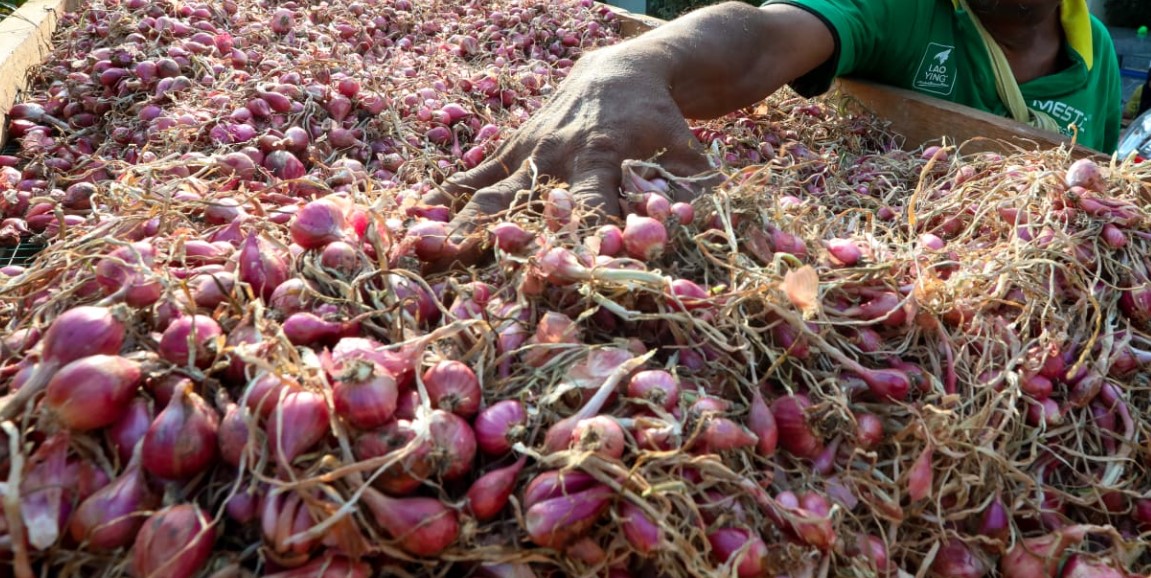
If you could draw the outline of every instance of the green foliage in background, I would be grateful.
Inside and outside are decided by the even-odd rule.
[[[647,5],[646,14],[652,16],[663,19],[669,20],[695,9],[715,4],[721,3],[725,0],[648,0]],[[742,0],[751,5],[757,6],[761,4],[763,0]]]
[[[1135,28],[1141,25],[1151,26],[1151,1],[1145,0],[1106,0],[1104,7],[1107,21],[1113,25],[1125,26]]]
[[[16,10],[20,6],[24,4],[27,0],[6,0],[4,1],[0,1],[0,19]]]

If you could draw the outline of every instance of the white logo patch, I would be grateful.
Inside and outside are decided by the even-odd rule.
[[[956,75],[956,67],[952,58],[954,47],[932,42],[928,44],[914,78],[913,87],[919,90],[945,96],[950,95],[953,91]]]

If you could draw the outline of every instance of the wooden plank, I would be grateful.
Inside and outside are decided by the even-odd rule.
[[[638,35],[657,27],[667,21],[644,15],[634,13],[622,8],[615,6],[603,4],[604,7],[615,13],[620,22],[620,33],[625,38],[630,38]]]
[[[1070,141],[1061,135],[1041,130],[1013,120],[911,91],[860,80],[843,78],[836,81],[836,88],[849,97],[855,99],[868,111],[888,121],[892,131],[905,137],[905,146],[915,148],[927,143],[940,142],[945,136],[951,144],[963,144],[963,152],[1011,152],[1015,147],[1026,150],[1046,149],[1066,145],[1070,146]],[[619,8],[608,6],[621,22],[621,34],[625,37],[632,37],[657,27],[665,21],[659,19],[635,14]],[[1103,154],[1077,144],[1071,151],[1076,158]]]
[[[81,0],[30,0],[0,22],[0,110],[5,114],[16,101],[21,92],[27,88],[29,70],[42,62],[50,54],[52,37],[63,13],[80,5]],[[5,142],[8,122],[6,116],[0,124],[0,144]]]

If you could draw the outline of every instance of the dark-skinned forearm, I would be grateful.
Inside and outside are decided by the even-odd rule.
[[[775,6],[763,9],[739,2],[729,2],[695,11],[613,48],[614,58],[625,60],[632,66],[667,82],[674,99],[686,117],[698,119],[712,118],[758,102],[794,78],[816,67],[830,56],[833,46],[830,34],[814,16],[790,6]]]

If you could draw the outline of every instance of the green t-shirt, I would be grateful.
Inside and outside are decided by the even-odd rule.
[[[1004,116],[1010,114],[998,95],[990,57],[969,14],[957,7],[953,0],[769,0],[765,3],[795,4],[825,21],[835,38],[835,52],[827,63],[790,84],[798,93],[810,97],[827,91],[836,76],[853,76],[907,89]],[[1105,27],[1087,12],[1084,0],[1064,0],[1062,17],[1066,40],[1065,44],[1071,65],[1060,72],[1023,83],[1020,88],[1029,107],[1049,113],[1063,128],[1064,134],[1070,135],[1072,123],[1077,127],[1079,143],[1110,154],[1118,145],[1122,103],[1119,67],[1113,43]]]

